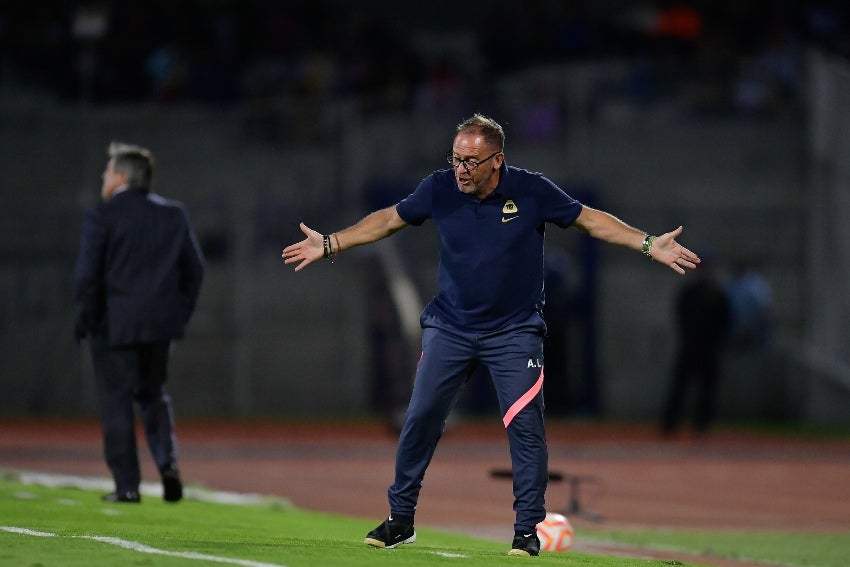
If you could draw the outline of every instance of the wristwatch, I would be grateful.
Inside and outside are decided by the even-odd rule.
[[[650,251],[654,241],[654,239],[657,237],[647,234],[642,244],[641,248],[641,252],[648,257],[652,258]]]

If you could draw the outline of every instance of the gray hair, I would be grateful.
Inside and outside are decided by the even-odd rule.
[[[487,144],[499,150],[503,150],[505,143],[505,136],[503,128],[499,123],[492,119],[483,115],[477,113],[467,119],[457,126],[456,133],[467,132],[476,133],[482,135]]]
[[[152,153],[148,149],[138,146],[114,141],[109,145],[108,154],[114,161],[114,171],[127,174],[127,183],[130,188],[149,191],[151,186],[155,161]]]

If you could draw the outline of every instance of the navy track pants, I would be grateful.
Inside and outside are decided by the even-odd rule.
[[[543,375],[543,340],[546,325],[537,313],[526,322],[488,333],[463,332],[446,325],[431,315],[423,314],[421,321],[423,330],[421,358],[417,369],[413,390],[398,444],[395,483],[387,490],[391,514],[413,517],[425,473],[444,429],[447,418],[464,384],[480,363],[488,369],[496,391],[504,425],[508,434],[513,473],[514,509],[516,513],[515,531],[534,531],[536,524],[545,518],[545,493],[548,477],[548,455],[544,430]]]

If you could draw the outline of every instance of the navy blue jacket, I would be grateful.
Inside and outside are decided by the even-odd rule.
[[[74,297],[77,306],[76,335],[82,337],[91,333],[106,335],[111,346],[180,339],[196,305],[204,273],[203,257],[184,205],[152,193],[128,189],[87,211],[83,220],[80,250],[73,281]]]

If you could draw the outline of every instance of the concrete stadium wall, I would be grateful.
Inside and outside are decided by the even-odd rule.
[[[70,271],[74,265],[81,212],[96,199],[108,141],[116,138],[152,147],[158,159],[156,190],[187,203],[201,238],[214,250],[198,310],[184,341],[175,345],[170,388],[181,416],[353,416],[373,412],[374,375],[363,274],[371,253],[365,249],[348,252],[335,264],[323,263],[297,275],[279,262],[280,247],[299,238],[298,220],[324,232],[353,223],[366,211],[363,190],[375,179],[399,179],[411,185],[441,164],[458,116],[389,116],[367,119],[338,108],[339,141],[306,147],[262,144],[244,134],[244,109],[199,107],[81,108],[17,97],[0,110],[0,163],[3,177],[0,293],[0,384],[16,394],[0,400],[0,416],[94,414],[96,406],[88,360],[71,339]],[[626,113],[618,110],[576,123],[547,145],[508,140],[508,162],[543,172],[560,183],[592,181],[602,207],[647,231],[662,232],[684,223],[683,243],[728,261],[740,254],[758,256],[775,293],[778,354],[727,359],[721,399],[721,416],[736,419],[797,415],[799,402],[786,395],[790,378],[775,361],[800,335],[803,250],[798,244],[803,214],[801,127],[795,120],[706,119],[649,108]],[[599,372],[605,417],[654,420],[660,410],[675,340],[670,306],[681,277],[630,251],[600,248]],[[396,236],[424,301],[433,293],[436,246],[431,226]],[[576,232],[549,230],[549,246],[576,249]],[[782,246],[777,246],[776,224],[782,225]]]

